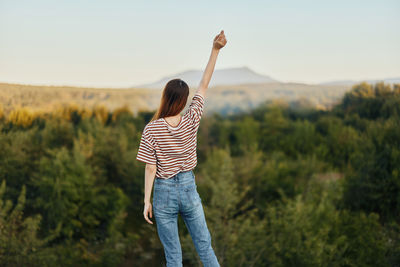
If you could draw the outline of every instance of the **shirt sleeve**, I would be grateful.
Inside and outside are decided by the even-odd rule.
[[[152,140],[151,136],[148,131],[147,127],[145,127],[142,134],[140,143],[136,159],[142,162],[155,165],[157,161],[155,149]]]
[[[204,98],[201,94],[197,93],[193,96],[191,104],[189,106],[188,111],[188,115],[193,124],[199,124],[200,121],[203,113],[204,103]]]

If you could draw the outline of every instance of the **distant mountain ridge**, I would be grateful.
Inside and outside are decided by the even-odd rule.
[[[209,87],[217,86],[222,85],[232,85],[260,83],[278,83],[280,82],[268,76],[257,73],[245,66],[241,67],[220,69],[215,69],[209,85]],[[163,78],[153,83],[137,85],[132,88],[144,88],[159,89],[163,89],[166,83],[170,80],[175,78],[179,78],[183,80],[191,87],[197,87],[202,77],[204,70],[190,70],[179,73]]]
[[[237,67],[221,69],[215,69],[209,85],[209,87],[222,86],[233,86],[245,84],[258,84],[281,83],[286,83],[272,78],[269,76],[260,74],[245,66],[241,67]],[[183,80],[192,88],[197,87],[202,77],[204,70],[189,70],[165,77],[164,77],[153,83],[142,84],[133,86],[132,88],[145,88],[162,90],[168,81],[172,79],[179,78]],[[338,80],[334,81],[330,81],[316,84],[318,85],[351,86],[361,82],[362,80]],[[396,83],[400,83],[400,77],[395,77],[393,78],[363,80],[369,83],[376,83],[381,81],[392,84]]]

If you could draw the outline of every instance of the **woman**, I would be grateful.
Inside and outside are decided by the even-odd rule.
[[[181,245],[179,240],[177,219],[180,212],[188,229],[200,258],[204,266],[220,266],[211,245],[211,237],[206,223],[201,199],[198,193],[193,170],[197,163],[196,149],[197,145],[197,133],[203,112],[205,96],[215,65],[220,50],[227,42],[223,29],[214,39],[210,57],[198,88],[187,111],[182,117],[180,113],[186,105],[189,93],[189,86],[180,79],[174,79],[169,81],[164,88],[160,106],[153,118],[144,128],[136,160],[146,162],[145,173],[144,218],[148,223],[153,224],[151,220],[153,211],[157,227],[157,232],[164,249],[167,266],[182,266],[182,256]],[[154,181],[153,204],[149,201]]]

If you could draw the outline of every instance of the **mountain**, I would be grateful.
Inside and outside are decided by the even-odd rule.
[[[385,83],[391,84],[400,83],[400,77],[396,78],[389,78],[377,80],[365,80],[361,81],[349,80],[344,80],[332,81],[328,82],[320,83],[320,85],[341,85],[352,86],[359,83],[364,81],[368,83],[372,83],[372,84],[383,81]]]
[[[279,82],[273,79],[268,76],[259,74],[244,65],[243,67],[220,69],[215,69],[209,85],[209,87],[217,86],[222,85],[233,85],[261,83],[277,83]],[[134,88],[144,88],[159,89],[163,89],[166,83],[170,80],[175,78],[179,78],[183,80],[191,87],[197,87],[201,79],[203,74],[203,70],[189,70],[171,76],[165,77],[153,83],[138,85],[134,86]]]

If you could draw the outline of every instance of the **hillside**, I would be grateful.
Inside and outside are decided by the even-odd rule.
[[[96,105],[103,105],[112,110],[118,107],[126,105],[135,113],[141,110],[155,110],[160,102],[161,90],[151,90],[143,88],[122,89],[118,89],[50,86],[37,86],[0,83],[0,105],[2,105],[5,114],[15,106],[29,107],[34,110],[49,110],[54,108],[58,104],[74,103],[81,106],[92,107]],[[294,105],[303,105],[315,107],[319,109],[325,109],[329,108],[341,98],[345,92],[349,90],[349,86],[339,85],[311,85],[291,83],[264,83],[260,84],[225,85],[209,88],[206,98],[205,113],[216,112],[223,114],[229,114],[248,110],[255,107],[265,101],[278,99],[290,102]],[[189,97],[191,98],[195,92],[195,88],[192,87]]]

